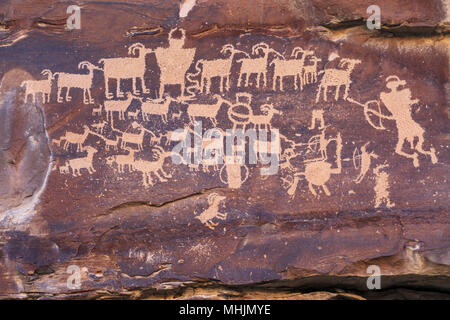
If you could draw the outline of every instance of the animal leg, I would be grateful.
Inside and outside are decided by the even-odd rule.
[[[62,99],[61,92],[62,88],[60,87],[58,87],[57,90],[57,101],[58,103],[62,103],[63,101],[63,97]]]
[[[322,188],[326,195],[328,196],[332,195],[331,194],[329,190],[325,184],[321,186],[323,187]]]
[[[337,101],[339,98],[339,93],[340,85],[336,85],[335,100]]]
[[[161,174],[158,173],[158,170],[154,171],[154,173],[156,176],[160,181],[161,182],[167,182],[168,180],[164,178]],[[161,168],[160,170],[162,171]]]
[[[241,72],[239,75],[237,86],[240,87],[241,87],[242,83],[242,79],[243,75]]]
[[[132,85],[133,93],[136,95],[140,94],[140,91],[136,89],[138,88],[136,86],[137,78],[134,78],[133,76],[132,81]]]
[[[108,82],[109,78],[107,77],[105,77],[105,94],[106,98],[110,99],[114,96],[109,92],[109,80]]]
[[[124,93],[121,91],[120,90],[120,80],[122,79],[118,78],[117,81],[116,92],[116,96],[119,97],[124,97]]]
[[[143,93],[150,93],[150,91],[146,86],[144,79],[144,77],[139,78],[141,79],[142,89],[143,89]]]
[[[70,87],[67,87],[66,96],[66,98],[65,96],[66,101],[71,101],[72,98],[71,98],[69,94],[70,92]]]
[[[314,196],[317,197],[317,194],[313,187],[312,183],[310,182],[308,182],[308,185],[309,189]]]
[[[344,100],[346,100],[348,98],[349,92],[349,86],[347,83],[345,86]]]
[[[319,85],[318,92],[316,96],[316,103],[319,102],[322,89],[323,89],[321,85]]]

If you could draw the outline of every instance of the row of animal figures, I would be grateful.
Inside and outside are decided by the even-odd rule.
[[[296,46],[288,57],[278,52],[262,41],[251,48],[252,56],[235,48],[230,44],[224,45],[220,53],[230,55],[226,58],[206,60],[202,58],[195,63],[195,72],[191,73],[183,70],[184,74],[176,76],[172,75],[180,71],[175,60],[183,58],[184,50],[189,50],[180,48],[170,52],[175,52],[174,60],[160,69],[161,75],[159,86],[159,99],[164,96],[166,84],[177,84],[181,86],[181,96],[185,96],[185,89],[189,97],[194,97],[198,92],[211,93],[212,79],[216,78],[220,79],[219,92],[230,91],[232,63],[240,63],[240,70],[237,82],[238,87],[248,87],[250,76],[256,75],[255,87],[260,87],[262,78],[262,86],[266,87],[269,67],[273,67],[272,80],[272,90],[284,90],[284,81],[288,76],[294,80],[295,89],[303,90],[305,85],[315,83],[321,78],[316,97],[316,103],[322,98],[327,101],[327,88],[335,88],[335,100],[339,100],[340,88],[344,88],[343,98],[347,99],[351,81],[351,75],[355,67],[362,61],[355,59],[341,58],[337,68],[327,68],[318,72],[318,63],[323,61],[314,55],[314,51],[306,50]],[[137,78],[141,82],[142,93],[150,93],[143,76],[147,72],[145,56],[160,49],[150,49],[139,43],[135,43],[129,47],[128,54],[136,54],[138,57],[114,58],[104,58],[99,61],[103,66],[97,66],[88,61],[83,61],[78,64],[78,69],[86,69],[88,73],[77,73],[53,72],[47,68],[40,73],[48,78],[40,80],[26,80],[21,84],[25,89],[26,101],[30,97],[34,102],[40,94],[44,103],[50,103],[53,82],[56,82],[57,103],[68,102],[72,100],[70,89],[83,89],[83,103],[88,104],[94,104],[91,92],[95,70],[102,71],[105,83],[105,97],[112,100],[113,95],[110,91],[110,80],[114,78],[117,82],[116,89],[116,98],[124,98],[125,94],[121,89],[121,80],[132,79],[132,94],[137,95],[142,94],[137,85]],[[240,59],[235,59],[239,55],[244,56]],[[339,58],[334,54],[332,59]]]
[[[92,109],[92,114],[100,116],[105,112],[107,120],[113,121],[113,115],[117,112],[119,121],[127,118],[135,120],[149,121],[153,115],[167,124],[170,115],[175,119],[180,118],[184,114],[180,111],[171,110],[171,105],[174,101],[177,107],[173,109],[180,110],[182,105],[187,105],[186,113],[191,123],[197,120],[210,120],[215,127],[217,124],[217,117],[221,107],[224,105],[227,109],[228,120],[233,124],[233,129],[240,128],[245,129],[248,125],[253,125],[255,129],[264,128],[270,129],[271,122],[274,115],[280,115],[283,113],[272,105],[274,104],[262,104],[257,112],[254,112],[252,106],[252,95],[248,93],[237,93],[235,98],[236,102],[229,101],[218,94],[213,95],[214,102],[210,103],[190,103],[183,99],[175,98],[167,95],[162,99],[145,99],[135,96],[131,93],[127,93],[127,100],[118,101],[112,100],[103,102],[104,104]],[[134,100],[139,101],[139,108],[134,111],[128,111],[131,105]]]

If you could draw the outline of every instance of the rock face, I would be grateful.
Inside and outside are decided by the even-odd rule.
[[[0,296],[5,298],[102,297],[157,298],[161,297],[326,299],[335,298],[449,298],[450,233],[449,220],[449,29],[447,1],[377,1],[381,11],[381,29],[369,30],[366,25],[368,1],[207,1],[144,1],[114,2],[92,1],[80,8],[80,29],[69,28],[78,16],[61,3],[8,0],[0,10],[0,263]],[[376,265],[383,276],[380,291],[367,289],[368,267]]]

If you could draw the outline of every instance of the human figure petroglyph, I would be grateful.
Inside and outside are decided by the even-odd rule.
[[[59,139],[53,139],[52,142],[60,146],[61,142],[65,140],[63,147],[64,150],[67,151],[70,144],[74,144],[77,145],[77,152],[81,152],[83,148],[83,145],[90,133],[92,133],[92,132],[86,124],[82,127],[84,128],[84,132],[81,134],[70,132],[66,132],[64,136],[63,136]]]
[[[292,52],[291,56],[292,58],[287,60],[283,57],[278,57],[273,59],[270,65],[274,65],[273,78],[273,90],[276,90],[276,86],[278,78],[280,81],[280,90],[284,92],[283,85],[283,78],[289,76],[294,76],[294,82],[295,90],[298,90],[298,81],[300,84],[300,88],[302,91],[304,84],[304,63],[307,56],[314,54],[314,51],[304,50],[300,47],[295,47]],[[302,54],[301,58],[298,58],[299,53],[303,53]]]
[[[387,208],[390,208],[394,206],[394,203],[391,202],[389,192],[390,185],[389,182],[389,176],[387,172],[383,171],[383,169],[389,166],[385,164],[383,165],[379,165],[372,170],[376,177],[375,180],[375,185],[374,189],[375,193],[375,208],[379,207],[384,203]]]
[[[267,44],[263,42],[257,44],[252,47],[252,54],[254,55],[258,54],[258,50],[263,57],[256,57],[244,58],[237,60],[238,64],[240,61],[241,65],[240,72],[237,86],[240,87],[242,86],[242,81],[245,75],[245,81],[244,86],[248,87],[249,78],[252,74],[256,74],[256,87],[260,88],[260,78],[262,75],[263,81],[263,87],[266,87],[267,83],[268,62],[269,56],[272,53],[281,58],[284,59],[284,58],[280,53],[273,49]]]
[[[54,73],[55,78],[57,76],[56,80],[57,88],[57,101],[62,104],[63,100],[61,93],[62,89],[66,88],[65,102],[68,102],[72,100],[70,93],[70,88],[78,88],[83,90],[83,100],[84,104],[90,104],[94,103],[94,101],[91,94],[91,90],[93,83],[94,70],[102,71],[102,69],[94,65],[88,61],[83,61],[78,64],[78,69],[86,69],[90,72],[87,74],[74,74],[59,72]]]
[[[308,128],[311,130],[315,129],[317,121],[319,121],[319,129],[323,129],[325,127],[324,116],[324,110],[320,109],[315,109],[312,111],[312,115],[311,126]]]
[[[361,151],[359,155],[356,154],[357,149],[355,149],[355,151],[353,155],[353,161],[356,168],[356,161],[360,161],[360,172],[358,176],[354,181],[359,184],[364,178],[371,166],[372,157],[374,159],[378,159],[378,155],[373,152],[368,152],[367,150],[367,146],[371,143],[369,142],[368,142],[361,147]],[[357,158],[358,156],[360,160],[355,159]]]
[[[90,175],[97,171],[93,168],[93,157],[97,150],[90,146],[88,146],[83,149],[87,152],[87,155],[83,157],[77,158],[72,159],[67,161],[63,167],[67,172],[66,168],[70,168],[72,171],[72,175],[76,177],[77,176],[81,176],[81,169],[86,169]]]
[[[416,104],[420,101],[418,99],[412,100],[410,88],[398,89],[402,86],[406,86],[406,81],[400,79],[396,76],[391,76],[386,79],[386,86],[389,90],[389,92],[382,92],[380,95],[380,99],[392,115],[391,119],[395,120],[398,132],[398,141],[395,150],[397,154],[413,159],[414,168],[419,166],[418,153],[430,156],[433,164],[437,163],[437,159],[435,149],[431,146],[430,151],[426,151],[423,149],[424,137],[424,129],[416,122],[412,119],[412,105]],[[403,151],[403,146],[405,142],[409,142],[410,146],[415,152],[412,155]],[[415,138],[418,140],[416,145],[414,146]]]
[[[389,91],[380,93],[380,100],[392,115],[386,115],[381,112],[381,107],[379,101],[373,100],[369,101],[364,104],[358,102],[350,98],[346,100],[364,108],[364,114],[366,119],[371,126],[378,130],[386,130],[382,123],[382,119],[394,120],[398,131],[398,137],[395,152],[400,155],[412,159],[414,167],[419,167],[419,162],[418,155],[421,154],[431,157],[431,161],[434,165],[438,161],[435,149],[431,146],[429,152],[423,149],[425,131],[412,117],[412,106],[420,101],[411,97],[411,92],[409,88],[399,89],[406,85],[406,81],[400,79],[396,76],[390,76],[386,78],[386,86]],[[403,151],[404,143],[409,143],[410,147],[414,150],[413,154]],[[370,117],[375,116],[379,118],[379,124],[375,124]],[[375,103],[378,107],[378,110],[370,109],[370,105]]]
[[[216,193],[213,193],[208,196],[208,201],[209,207],[194,218],[200,219],[200,222],[212,230],[214,230],[217,225],[218,227],[219,222],[213,222],[213,219],[226,220],[227,216],[227,213],[220,213],[219,208],[220,204],[227,198]]]
[[[203,92],[210,93],[211,89],[211,82],[213,78],[220,77],[220,84],[219,88],[220,92],[227,91],[230,89],[230,81],[231,69],[234,58],[237,54],[244,54],[248,58],[249,58],[248,54],[242,51],[235,49],[233,45],[227,44],[222,47],[221,53],[224,54],[230,53],[229,57],[225,59],[219,59],[209,60],[201,59],[197,61],[195,67],[197,72],[193,74],[187,74],[187,78],[196,85],[193,86]],[[200,82],[192,78],[200,76]]]
[[[158,48],[154,50],[160,71],[160,78],[159,97],[163,97],[166,85],[177,85],[181,87],[181,96],[184,96],[185,88],[185,79],[186,73],[193,61],[196,49],[194,48],[184,48],[185,39],[186,37],[184,29],[179,29],[181,33],[181,38],[177,39],[172,36],[177,29],[175,28],[170,31],[168,38],[169,44],[169,48]]]
[[[30,94],[33,102],[37,102],[37,95],[40,94],[42,98],[43,103],[50,103],[50,98],[52,85],[52,81],[54,77],[50,69],[44,69],[41,73],[42,75],[47,76],[47,79],[41,80],[26,80],[21,83],[21,87],[25,87],[25,101],[28,102],[28,97]]]
[[[340,69],[326,69],[318,73],[319,77],[322,73],[323,75],[319,85],[316,98],[316,104],[320,99],[321,93],[323,90],[323,97],[324,101],[327,101],[327,91],[329,87],[336,87],[335,96],[336,102],[339,98],[339,91],[341,86],[344,86],[344,93],[343,98],[347,99],[349,93],[349,89],[352,82],[351,75],[353,71],[357,64],[361,63],[361,60],[345,58],[342,58],[339,65]]]
[[[127,95],[127,99],[125,100],[104,100],[104,109],[106,113],[107,117],[107,120],[111,119],[113,115],[114,111],[119,113],[119,120],[125,120],[125,114],[131,103],[136,97],[132,95],[132,94],[128,92]]]
[[[105,96],[109,99],[113,98],[113,94],[109,91],[109,79],[116,79],[117,83],[116,88],[116,97],[123,97],[124,93],[120,90],[121,80],[132,79],[132,85],[133,93],[136,95],[141,94],[136,85],[137,79],[140,79],[143,93],[148,93],[150,92],[145,83],[144,76],[146,69],[146,55],[155,51],[146,47],[140,43],[135,43],[128,48],[128,53],[129,55],[137,53],[137,57],[107,58],[100,59],[99,62],[103,64],[103,69],[105,85]]]

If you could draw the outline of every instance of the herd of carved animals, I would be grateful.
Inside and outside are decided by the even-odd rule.
[[[72,146],[83,155],[67,161],[59,167],[59,172],[80,176],[83,169],[91,174],[95,172],[93,161],[98,150],[94,147],[84,145],[90,133],[104,142],[106,151],[126,150],[127,154],[115,154],[106,158],[106,164],[119,173],[136,172],[141,174],[143,186],[147,188],[158,182],[165,182],[173,176],[164,167],[164,161],[174,153],[163,149],[162,138],[166,144],[173,139],[174,132],[157,134],[140,123],[159,118],[166,125],[170,119],[179,119],[184,115],[191,121],[185,127],[187,132],[196,133],[189,127],[197,120],[209,120],[213,126],[217,126],[217,116],[221,108],[227,108],[227,117],[232,129],[270,129],[273,117],[282,113],[270,103],[262,104],[254,113],[251,93],[236,93],[235,101],[230,101],[218,94],[213,94],[209,103],[191,103],[197,92],[211,94],[212,79],[220,78],[219,92],[229,91],[232,83],[231,68],[236,63],[240,65],[236,86],[248,88],[250,76],[256,76],[255,87],[267,87],[268,74],[272,72],[272,89],[284,91],[284,82],[288,76],[294,79],[294,90],[302,90],[306,85],[318,83],[315,102],[326,101],[329,87],[335,90],[334,99],[338,101],[343,87],[343,99],[363,107],[366,120],[375,129],[384,131],[383,120],[394,120],[399,130],[396,153],[414,160],[414,166],[418,167],[418,154],[430,156],[432,163],[437,163],[434,147],[427,151],[423,149],[424,131],[411,117],[411,105],[418,101],[412,99],[409,89],[400,89],[406,83],[395,76],[387,77],[386,86],[390,91],[381,93],[380,98],[392,115],[381,114],[378,100],[378,111],[371,108],[374,101],[359,103],[349,97],[352,73],[361,60],[340,57],[336,68],[325,68],[319,72],[318,64],[323,61],[315,56],[313,51],[295,47],[288,56],[281,54],[263,42],[254,45],[250,54],[236,48],[230,44],[224,45],[220,53],[229,57],[210,60],[202,59],[195,62],[195,73],[186,72],[193,60],[195,49],[184,49],[184,30],[181,39],[172,39],[173,29],[169,36],[169,48],[150,49],[139,43],[131,45],[127,53],[136,57],[114,58],[104,58],[99,61],[104,67],[98,67],[87,61],[80,62],[77,68],[89,70],[87,74],[52,73],[48,68],[41,72],[48,79],[23,81],[26,101],[30,95],[34,102],[40,94],[44,103],[49,103],[54,81],[57,88],[57,102],[63,102],[62,92],[65,88],[65,101],[71,101],[70,90],[76,88],[83,90],[83,103],[93,104],[91,92],[95,70],[103,71],[105,84],[105,96],[109,99],[113,98],[109,83],[112,78],[116,80],[116,97],[122,100],[107,100],[91,110],[93,116],[106,116],[106,121],[102,120],[89,126],[85,125],[82,133],[67,132],[54,142],[66,151]],[[372,160],[378,159],[378,155],[368,149],[368,143],[354,149],[353,157],[342,159],[342,136],[338,131],[334,137],[327,134],[329,126],[325,126],[323,109],[313,109],[310,130],[316,130],[317,122],[319,132],[307,141],[298,142],[279,135],[288,145],[279,154],[282,184],[291,198],[295,197],[300,180],[305,179],[312,195],[318,197],[320,192],[331,196],[327,183],[333,174],[342,174],[342,161],[353,161],[354,167],[360,171],[354,183],[360,183],[372,167]],[[150,94],[143,75],[147,72],[146,55],[155,53],[161,72],[159,97],[154,99],[141,96],[137,83],[139,79],[143,94]],[[382,170],[388,166],[384,163],[375,165],[373,173],[378,179],[376,205],[392,205],[385,190],[378,190],[387,185],[388,173]],[[218,212],[217,205],[222,200],[212,196],[210,203],[211,207],[197,218],[213,230],[212,218],[225,219],[226,215]],[[177,57],[186,57],[184,72],[180,75],[172,74],[178,69],[167,70],[167,62],[173,63],[164,50],[169,50]],[[187,164],[190,170],[199,170],[201,165],[204,172],[219,171],[218,164],[204,159],[201,164]],[[139,158],[138,153],[144,150],[144,139],[149,136],[154,157],[151,161]],[[177,84],[181,86],[181,97],[175,98],[164,92],[166,84]],[[124,131],[114,127],[115,114],[119,121],[129,119],[133,120],[130,126]],[[120,82],[132,78],[132,91],[122,93]],[[417,138],[418,142],[414,147],[412,143],[413,154],[403,152],[403,145]],[[304,167],[302,171],[294,166],[292,160],[301,156]],[[202,152],[213,145],[214,140],[202,140]],[[105,136],[105,128],[115,136]],[[378,117],[379,125],[373,122],[373,116]],[[401,129],[406,127],[414,129],[408,132]],[[335,155],[329,156],[331,145]],[[183,104],[185,111],[177,111]],[[261,140],[255,147],[261,149]],[[222,181],[223,166],[219,175]]]
[[[252,56],[235,48],[230,44],[224,45],[221,51],[222,54],[229,54],[229,58],[208,60],[202,59],[198,60],[195,65],[196,73],[187,72],[183,76],[191,85],[183,83],[182,86],[192,95],[194,90],[198,92],[211,93],[212,78],[220,78],[219,92],[230,91],[231,71],[233,63],[240,63],[240,70],[237,81],[237,87],[248,87],[250,76],[256,75],[255,87],[260,87],[262,77],[263,87],[267,87],[267,76],[269,72],[269,67],[273,66],[272,89],[279,87],[284,92],[284,80],[288,77],[293,77],[295,89],[301,89],[306,85],[318,82],[319,77],[323,74],[317,93],[317,102],[323,89],[323,99],[327,100],[326,90],[330,87],[336,88],[335,100],[339,99],[339,91],[342,86],[345,90],[344,99],[348,96],[348,92],[351,81],[351,74],[356,65],[362,61],[352,59],[342,58],[338,67],[318,71],[318,63],[323,61],[315,56],[313,51],[305,50],[300,47],[295,47],[290,56],[286,57],[263,42],[252,46]],[[89,73],[74,73],[56,72],[46,69],[40,73],[48,78],[40,80],[26,80],[21,84],[25,89],[26,100],[30,97],[35,102],[40,94],[44,103],[49,103],[54,82],[57,89],[57,103],[72,101],[70,89],[83,89],[83,101],[86,105],[95,103],[90,92],[93,86],[94,70],[102,71],[105,83],[105,97],[112,100],[113,95],[110,91],[110,79],[116,79],[116,97],[121,98],[128,95],[121,91],[121,80],[132,79],[132,91],[135,96],[141,94],[136,82],[138,78],[142,88],[142,93],[147,94],[151,92],[146,85],[144,75],[147,69],[145,56],[156,51],[148,48],[138,42],[129,47],[128,54],[137,54],[137,57],[111,58],[105,58],[98,60],[103,66],[97,66],[88,61],[83,61],[78,64],[78,69],[86,69]],[[234,59],[239,55],[244,55],[242,59]],[[181,96],[186,95],[182,89]],[[163,88],[158,92],[163,93]],[[66,93],[62,96],[63,89]],[[105,106],[109,103],[106,99]],[[159,98],[163,98],[161,93]]]

